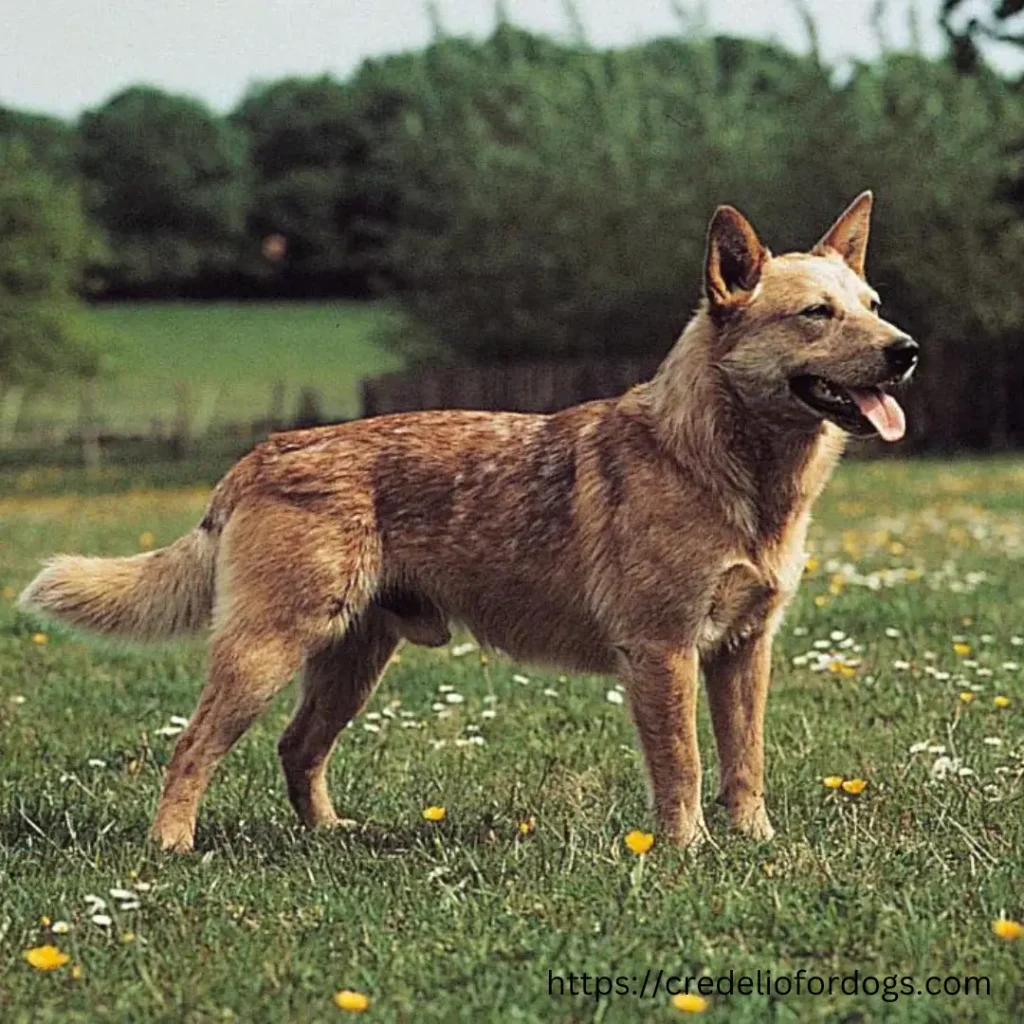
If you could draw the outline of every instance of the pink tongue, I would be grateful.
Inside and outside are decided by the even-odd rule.
[[[906,430],[905,414],[898,402],[890,395],[879,390],[858,390],[850,389],[850,394],[864,417],[869,420],[881,437],[888,442],[894,442],[903,438]]]

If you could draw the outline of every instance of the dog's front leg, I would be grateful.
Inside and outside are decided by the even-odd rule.
[[[734,647],[724,648],[705,661],[704,668],[709,704],[718,751],[721,775],[718,799],[728,810],[733,827],[755,839],[768,840],[775,834],[765,809],[764,792],[764,724],[771,665],[772,636],[767,633],[747,638]]]
[[[701,769],[696,727],[699,668],[696,649],[659,643],[640,643],[621,647],[624,662],[621,674],[644,753],[659,827],[668,838],[684,845],[699,843],[706,835],[701,803]]]

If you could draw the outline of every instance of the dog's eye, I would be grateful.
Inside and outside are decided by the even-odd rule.
[[[803,309],[799,315],[813,319],[827,319],[833,317],[833,311],[832,307],[826,304],[816,304]]]
[[[875,299],[872,299],[869,304],[869,308],[872,313],[877,315],[879,313],[881,304],[879,300]]]

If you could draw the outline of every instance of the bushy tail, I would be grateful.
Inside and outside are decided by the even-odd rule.
[[[218,537],[200,526],[168,547],[152,552],[124,558],[105,558],[55,556],[20,595],[20,606],[52,614],[73,624],[103,633],[121,635],[143,640],[160,640],[200,631],[209,620],[213,604],[214,570]]]

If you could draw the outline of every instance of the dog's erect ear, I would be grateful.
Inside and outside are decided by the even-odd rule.
[[[739,211],[730,206],[720,206],[715,212],[709,228],[705,266],[705,293],[713,311],[739,307],[749,300],[759,281],[764,263],[770,254],[760,241],[751,225]]]
[[[870,220],[873,202],[873,193],[869,190],[860,194],[840,216],[830,229],[815,246],[811,252],[815,255],[826,255],[832,252],[837,253],[852,270],[862,278],[865,276],[865,260],[870,228]]]

